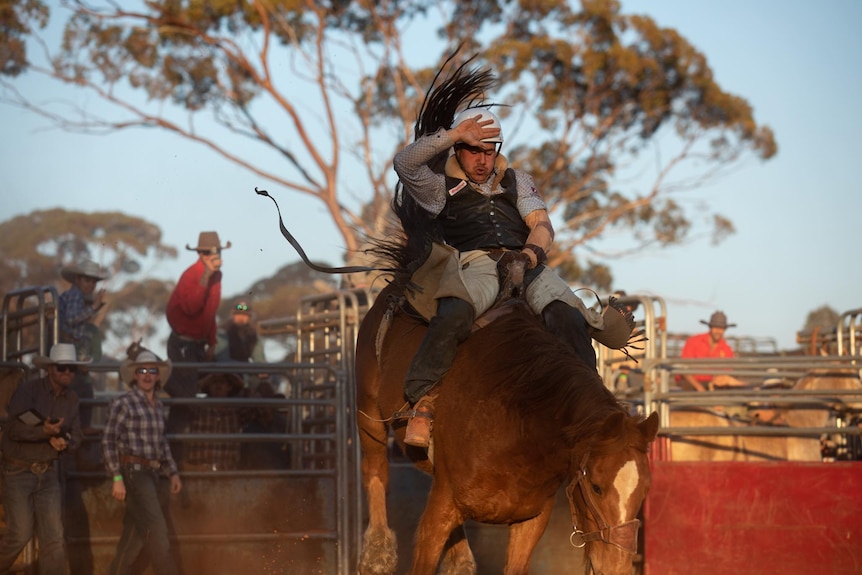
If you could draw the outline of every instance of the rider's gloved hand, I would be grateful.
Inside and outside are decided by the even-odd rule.
[[[498,274],[500,277],[504,277],[511,273],[511,264],[518,262],[523,264],[525,271],[533,267],[532,261],[529,255],[520,251],[505,251],[497,263]]]

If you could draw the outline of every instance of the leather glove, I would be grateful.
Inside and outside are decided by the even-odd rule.
[[[523,283],[524,273],[531,268],[532,263],[530,257],[526,254],[520,251],[506,251],[497,262],[497,270],[501,288],[505,289],[510,283],[512,288],[518,289],[522,287]]]
[[[515,262],[523,262],[525,271],[532,268],[532,262],[530,256],[520,251],[505,251],[497,263],[498,274],[502,277],[509,273],[510,265]]]

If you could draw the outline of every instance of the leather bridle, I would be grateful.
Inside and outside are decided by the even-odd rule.
[[[570,542],[574,547],[582,548],[590,541],[600,541],[614,546],[625,552],[633,555],[637,554],[637,539],[640,520],[634,519],[611,527],[594,502],[591,493],[591,485],[587,478],[586,464],[590,453],[585,453],[576,475],[566,489],[566,494],[569,500],[574,532],[570,536]],[[585,532],[577,528],[577,512],[574,500],[576,487],[580,488],[580,492],[588,512],[593,518],[598,527],[597,531]]]

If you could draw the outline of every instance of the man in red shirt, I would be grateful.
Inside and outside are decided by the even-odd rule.
[[[724,339],[724,334],[727,328],[736,326],[736,324],[728,324],[726,315],[721,311],[717,311],[711,316],[709,321],[699,320],[709,326],[709,332],[691,336],[687,339],[681,353],[681,358],[734,358],[734,352]],[[699,374],[695,375],[683,375],[682,379],[690,385],[695,391],[705,391],[709,387],[738,387],[745,384],[739,380],[726,374],[718,375]]]
[[[221,251],[231,247],[230,241],[222,247],[217,231],[200,232],[197,247],[187,245],[186,249],[198,252],[198,260],[184,271],[167,304],[166,314],[171,330],[167,346],[167,355],[172,362],[183,363],[213,361],[217,329],[216,315],[220,302],[222,273],[220,269],[222,265]],[[185,369],[176,367],[163,389],[173,397],[194,397],[199,391],[196,369]],[[190,421],[191,412],[188,407],[176,405],[170,408],[166,430],[168,434],[184,432]],[[177,444],[175,456],[179,461],[181,453],[181,444]]]

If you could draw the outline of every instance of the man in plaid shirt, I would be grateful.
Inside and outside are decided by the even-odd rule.
[[[122,533],[108,575],[117,575],[128,572],[142,550],[146,547],[155,575],[176,575],[177,568],[171,553],[166,505],[168,487],[171,494],[178,494],[182,488],[182,483],[165,434],[165,409],[156,392],[169,377],[172,369],[171,361],[164,361],[138,344],[132,344],[128,352],[129,358],[120,365],[120,377],[132,389],[111,403],[102,441],[105,464],[113,479],[112,496],[126,505]]]

